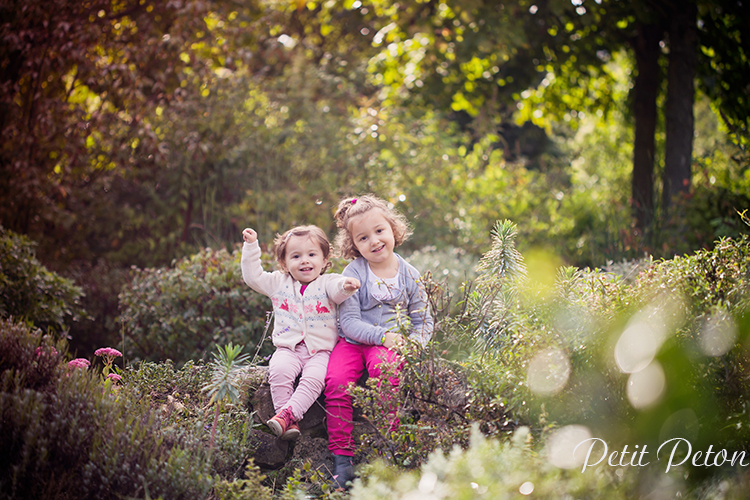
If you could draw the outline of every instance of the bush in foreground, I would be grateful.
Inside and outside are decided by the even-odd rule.
[[[255,446],[250,437],[251,423],[247,411],[236,407],[224,413],[218,427],[216,448],[212,454],[208,447],[211,421],[202,410],[207,401],[200,389],[207,379],[206,370],[191,363],[177,373],[170,364],[145,364],[121,373],[122,386],[111,379],[105,379],[84,360],[65,361],[65,342],[53,343],[49,337],[25,325],[4,321],[0,325],[0,472],[0,499],[78,499],[131,498],[196,499],[209,498],[216,483],[230,484],[239,478]]]

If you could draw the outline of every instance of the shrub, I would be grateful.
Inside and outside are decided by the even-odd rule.
[[[70,281],[48,270],[35,258],[35,243],[24,236],[13,233],[0,226],[0,318],[13,318],[18,321],[23,321],[41,328],[58,332],[66,330],[71,321],[76,321],[87,316],[79,303],[83,292]]]
[[[205,359],[218,346],[231,342],[244,345],[258,344],[263,337],[267,323],[267,311],[271,311],[271,303],[267,297],[252,290],[242,280],[240,268],[240,251],[205,250],[176,262],[170,269],[133,269],[132,282],[124,287],[120,295],[121,320],[124,332],[126,357],[153,361],[170,359],[179,365],[189,360]],[[269,340],[260,351],[261,356],[270,354],[273,348]]]
[[[165,443],[197,450],[204,454],[208,453],[210,436],[216,428],[215,445],[210,455],[210,472],[226,481],[238,479],[245,463],[254,453],[258,444],[253,437],[253,422],[246,403],[224,405],[216,424],[208,411],[210,397],[202,390],[212,379],[211,367],[200,362],[187,361],[180,369],[176,369],[170,360],[162,363],[144,362],[129,366],[123,374],[124,384],[121,389],[121,394],[130,400],[146,404],[158,415],[160,434]]]
[[[103,384],[99,376],[87,370],[60,365],[59,354],[51,356],[58,361],[53,367],[46,361],[53,345],[38,331],[33,331],[26,326],[5,322],[0,325],[0,385],[0,450],[0,496],[4,499],[89,499],[148,496],[179,499],[205,498],[213,486],[206,455],[200,448],[168,443],[162,437],[158,420],[148,404],[128,397],[110,382]],[[56,350],[61,353],[65,347],[59,345]]]

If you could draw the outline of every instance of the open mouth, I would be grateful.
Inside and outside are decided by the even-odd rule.
[[[385,247],[385,245],[383,245],[373,250],[370,251],[373,253],[377,253],[384,249]]]
[[[309,272],[313,270],[313,268],[311,267],[303,267],[305,268],[300,268],[300,271],[303,272]]]

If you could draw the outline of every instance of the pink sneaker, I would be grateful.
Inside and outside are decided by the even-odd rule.
[[[299,427],[292,413],[291,407],[287,407],[281,411],[267,422],[267,426],[272,430],[274,434],[284,440],[294,440],[298,438],[300,434]]]

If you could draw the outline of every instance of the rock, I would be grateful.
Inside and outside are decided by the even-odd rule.
[[[254,367],[254,369],[249,369],[243,377],[242,388],[248,392],[248,405],[251,412],[255,412],[255,421],[259,424],[264,424],[275,415],[275,412],[268,382],[268,371],[267,367]],[[306,413],[303,418],[299,423],[301,432],[318,430],[324,427],[325,418],[324,401],[322,394]]]
[[[289,447],[289,441],[282,440],[271,434],[256,429],[252,431],[252,437],[258,440],[259,444],[256,452],[254,456],[254,463],[262,469],[278,469],[285,465]]]
[[[250,411],[255,413],[255,418],[257,423],[264,424],[275,415],[273,403],[270,392],[270,387],[266,380],[251,394],[248,403]]]

